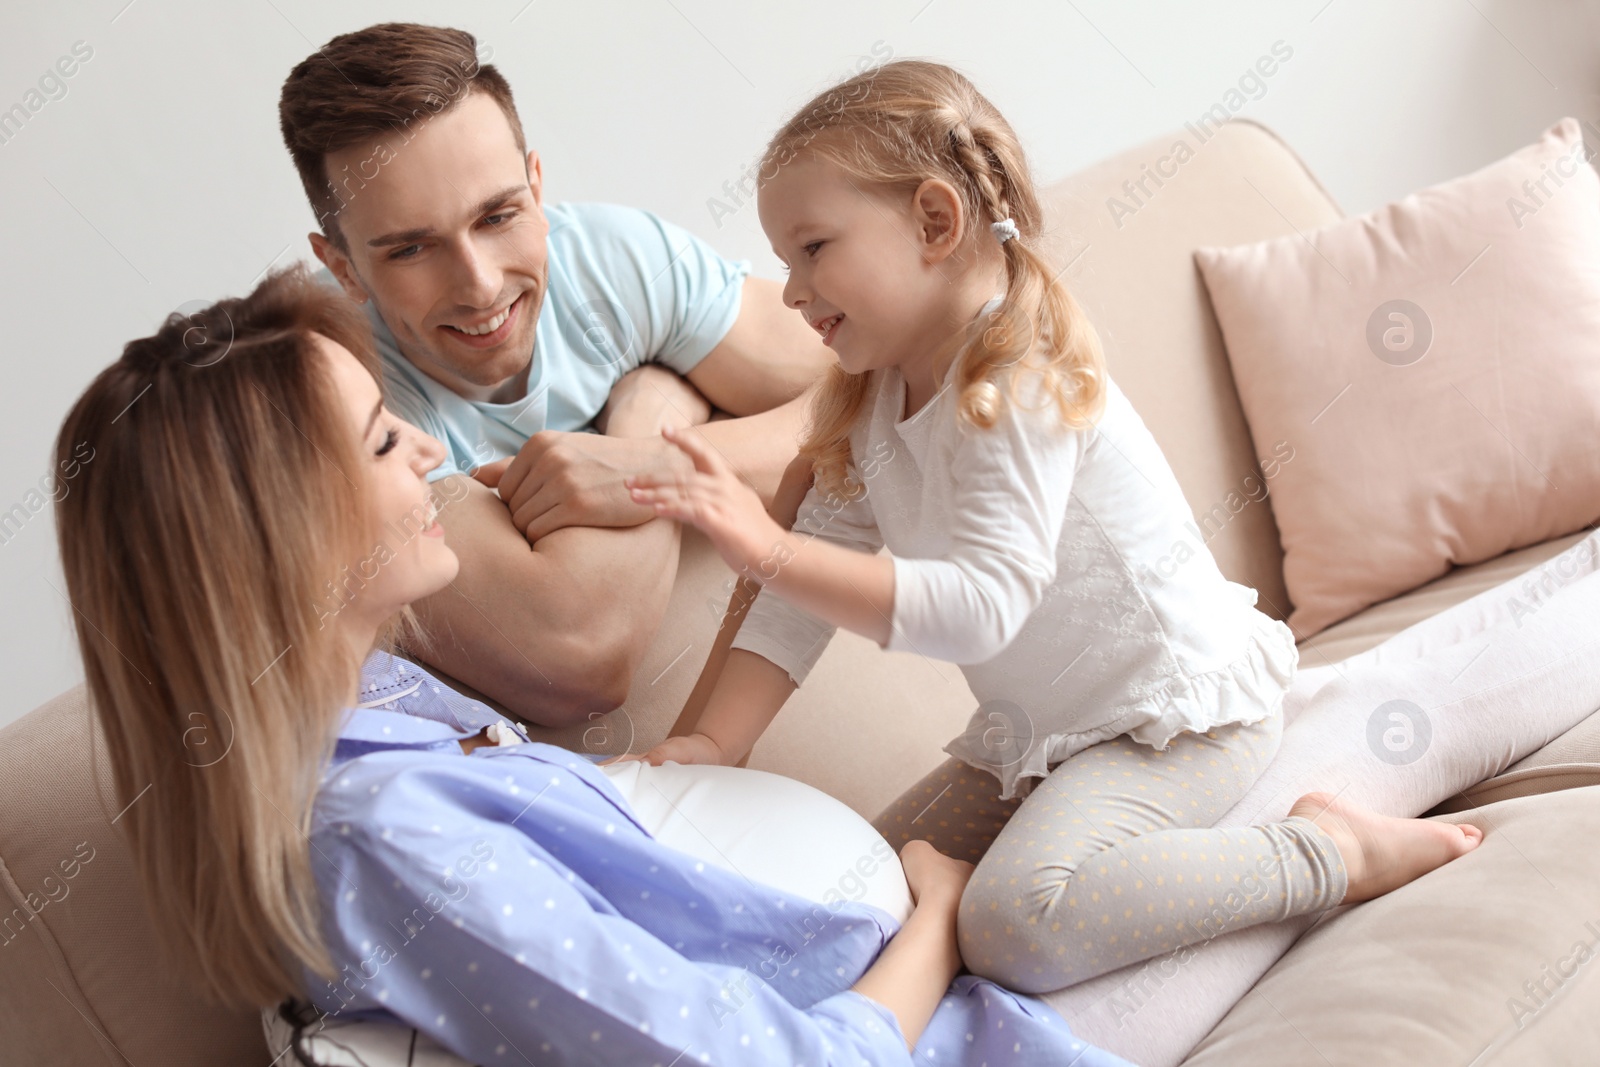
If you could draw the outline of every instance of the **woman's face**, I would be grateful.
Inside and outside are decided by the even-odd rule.
[[[440,442],[391,413],[383,404],[377,382],[345,347],[318,334],[315,340],[329,365],[333,382],[347,412],[352,433],[358,436],[358,452],[367,468],[361,473],[369,494],[368,508],[371,524],[367,548],[360,558],[349,563],[336,579],[335,610],[351,614],[350,622],[375,630],[402,608],[443,588],[454,579],[460,566],[457,556],[445,542],[443,528],[437,521],[437,504],[424,476],[442,463],[445,452]]]

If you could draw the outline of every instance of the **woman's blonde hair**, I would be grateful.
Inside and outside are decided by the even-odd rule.
[[[369,535],[360,470],[356,435],[312,334],[336,341],[376,369],[367,321],[354,305],[298,268],[272,274],[246,298],[223,300],[191,316],[172,315],[155,335],[130,342],[119,360],[100,374],[72,408],[55,443],[61,471],[78,462],[56,509],[59,544],[92,706],[103,728],[113,768],[117,809],[159,939],[180,963],[196,968],[217,999],[263,1005],[305,986],[297,962],[331,978],[334,971],[323,937],[307,839],[312,801],[360,665],[348,643],[320,626],[326,587]]]
[[[989,225],[1010,217],[1020,234],[1003,243],[1007,289],[998,309],[974,325],[955,358],[960,417],[977,426],[992,428],[1006,403],[996,381],[1008,367],[1036,371],[1069,426],[1083,427],[1096,418],[1104,402],[1104,360],[1097,334],[1058,274],[1034,247],[1042,226],[1041,208],[1021,145],[1008,122],[965,76],[945,65],[903,59],[861,73],[816,96],[778,131],[763,154],[758,177],[765,183],[801,154],[820,158],[865,183],[909,194],[930,178],[944,179],[959,192],[971,241],[995,240]],[[811,459],[819,488],[848,497],[858,496],[864,487],[848,478],[851,459],[849,434],[867,394],[869,374],[852,374],[833,365],[814,396],[808,429],[799,452]],[[1009,394],[1015,403],[1016,375],[1009,375]]]

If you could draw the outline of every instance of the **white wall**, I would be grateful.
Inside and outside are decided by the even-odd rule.
[[[192,0],[90,0],[86,3],[14,6],[0,17],[0,110],[18,102],[80,40],[94,53],[0,150],[0,247],[4,247],[4,384],[0,386],[0,514],[21,503],[49,469],[49,444],[68,406],[96,371],[181,304],[245,291],[269,264],[310,255],[304,239],[311,217],[276,130],[276,92],[290,67],[334,34],[386,19],[453,23],[475,32],[510,78],[553,199],[602,199],[647,207],[700,233],[728,256],[753,258],[759,274],[778,275],[751,207],[716,222],[706,204],[745,169],[771,131],[805,98],[874,52],[937,58],[965,69],[1009,117],[1031,151],[1038,178],[1047,181],[1178,126],[1213,105],[1280,38],[1294,54],[1241,111],[1278,129],[1350,214],[1478,167],[1524,144],[1565,113],[1600,123],[1600,0],[1257,0],[1225,4],[1036,0],[825,0],[783,5],[716,0],[517,0],[426,5],[263,0],[202,4]],[[11,684],[0,718],[8,722],[80,678],[47,507],[14,531],[0,531],[0,661]]]

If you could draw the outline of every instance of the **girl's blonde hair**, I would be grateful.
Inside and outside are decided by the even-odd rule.
[[[1096,418],[1104,402],[1105,362],[1097,334],[1058,274],[1034,247],[1042,226],[1041,208],[1020,142],[1006,120],[966,77],[945,65],[904,59],[858,74],[815,97],[778,131],[763,154],[758,175],[765,182],[803,153],[825,160],[864,183],[910,193],[931,177],[945,180],[959,192],[971,241],[995,240],[989,224],[1011,217],[1020,234],[1003,243],[1007,288],[999,308],[974,325],[955,358],[960,417],[979,427],[992,428],[1006,403],[996,381],[1008,367],[1036,371],[1069,426],[1082,428]],[[867,394],[868,374],[852,374],[833,365],[814,396],[810,423],[799,452],[811,459],[819,487],[847,498],[858,496],[864,487],[848,478],[851,457],[849,434]],[[1015,403],[1016,375],[1010,375],[1008,392]]]
[[[322,935],[308,840],[311,805],[360,663],[341,635],[321,628],[327,585],[360,550],[372,527],[358,501],[365,499],[355,432],[312,333],[335,340],[376,370],[370,332],[357,306],[297,268],[269,275],[248,298],[224,300],[191,316],[172,315],[155,335],[128,343],[120,359],[96,378],[67,416],[56,443],[58,470],[71,473],[56,507],[59,544],[91,703],[105,734],[113,771],[117,811],[159,939],[179,963],[195,967],[217,999],[263,1006],[305,986],[297,962],[331,978],[335,973]]]

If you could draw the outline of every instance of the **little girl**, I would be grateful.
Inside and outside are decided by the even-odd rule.
[[[1095,330],[1035,245],[1041,208],[1012,127],[964,77],[943,65],[903,60],[860,75],[818,97],[778,132],[763,156],[760,223],[789,272],[784,297],[837,353],[800,450],[814,476],[792,531],[778,526],[718,453],[692,433],[665,433],[693,461],[692,475],[627,479],[634,500],[703,530],[732,569],[764,582],[693,735],[669,739],[643,756],[651,762],[739,762],[841,625],[891,649],[958,663],[980,704],[966,732],[945,747],[953,757],[887,809],[876,824],[896,845],[916,836],[979,864],[963,896],[957,924],[962,955],[970,970],[1025,992],[1051,991],[1215,934],[1377,896],[1476,846],[1479,829],[1384,817],[1323,794],[1308,794],[1278,824],[1224,829],[1213,825],[1261,775],[1280,743],[1282,702],[1298,661],[1292,633],[1254,608],[1255,592],[1226,580],[1202,545],[1176,570],[1155,564],[1186,536],[1191,512],[1154,439],[1106,371]]]

